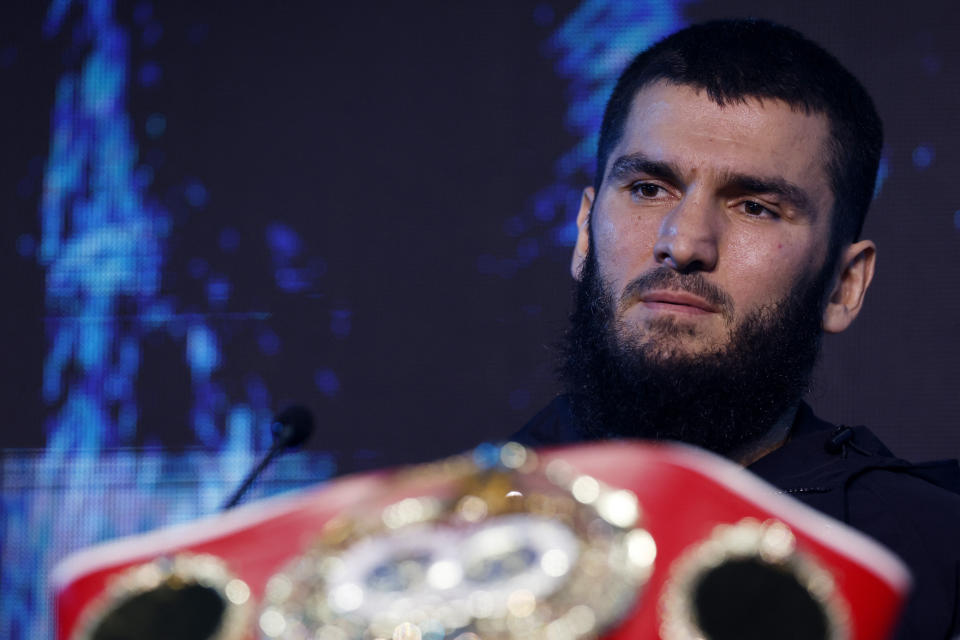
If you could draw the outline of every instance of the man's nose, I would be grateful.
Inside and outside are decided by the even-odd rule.
[[[657,262],[680,272],[711,271],[716,267],[718,258],[718,216],[712,205],[697,198],[686,197],[665,216],[660,226],[658,238],[654,248],[654,256]]]

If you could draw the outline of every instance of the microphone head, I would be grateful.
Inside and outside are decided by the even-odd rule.
[[[293,405],[286,408],[276,415],[270,429],[273,434],[275,447],[294,448],[300,445],[308,439],[312,433],[314,426],[312,413],[305,407],[298,405]]]

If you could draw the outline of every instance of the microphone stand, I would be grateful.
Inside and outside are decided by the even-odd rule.
[[[249,472],[240,486],[226,502],[221,506],[221,511],[225,511],[230,509],[236,505],[262,471],[283,451],[285,444],[276,440],[269,450],[255,467]]]

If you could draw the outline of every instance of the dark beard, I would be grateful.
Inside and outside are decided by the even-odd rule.
[[[784,301],[753,313],[733,330],[729,344],[721,349],[689,358],[670,351],[669,342],[683,337],[685,327],[666,318],[650,326],[663,340],[662,344],[618,340],[615,330],[615,303],[600,278],[595,257],[591,251],[576,289],[570,328],[564,339],[560,374],[570,396],[571,407],[578,426],[587,438],[638,438],[682,441],[728,456],[761,439],[784,413],[798,402],[808,388],[820,347],[822,311],[832,269],[824,268],[815,279],[799,283]],[[718,304],[724,304],[722,292],[711,293],[711,286],[697,274],[679,274],[662,269],[646,276],[661,285],[671,281]]]

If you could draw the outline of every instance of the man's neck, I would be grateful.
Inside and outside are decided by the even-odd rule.
[[[775,421],[773,425],[760,440],[754,441],[745,447],[730,454],[729,458],[745,467],[749,465],[782,446],[788,439],[799,408],[799,403],[792,405]]]

